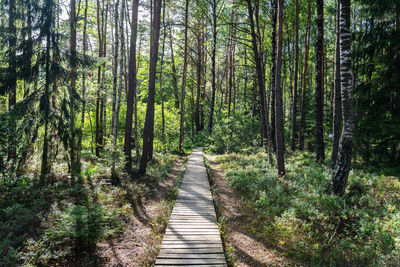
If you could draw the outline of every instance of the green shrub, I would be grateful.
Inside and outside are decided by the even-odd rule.
[[[360,171],[351,171],[349,178],[348,188],[343,198],[327,194],[326,190],[333,172],[325,165],[315,163],[313,155],[309,153],[295,153],[288,158],[286,163],[287,173],[285,178],[278,177],[275,168],[269,166],[266,160],[268,156],[262,152],[251,154],[229,154],[217,157],[217,161],[224,170],[228,180],[228,184],[236,190],[243,199],[243,203],[256,211],[259,215],[252,225],[252,231],[267,240],[272,241],[289,256],[307,264],[335,266],[352,265],[367,266],[386,265],[400,265],[400,183],[398,178]]]

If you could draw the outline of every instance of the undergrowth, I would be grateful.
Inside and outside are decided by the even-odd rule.
[[[111,186],[109,169],[102,165],[88,165],[81,174],[82,183],[70,184],[68,177],[55,177],[48,183],[40,184],[37,179],[26,176],[21,176],[0,184],[0,266],[60,266],[98,266],[102,261],[96,254],[96,243],[117,236],[122,233],[130,218],[141,204],[143,199],[156,194],[157,184],[168,177],[178,156],[174,155],[163,155],[155,153],[154,158],[149,164],[147,177],[133,179],[128,174],[120,172],[121,182],[120,186]]]
[[[229,185],[239,193],[245,205],[255,210],[258,215],[248,229],[273,246],[282,251],[288,256],[306,264],[333,266],[400,266],[400,183],[398,177],[390,176],[355,169],[350,172],[347,190],[343,198],[328,194],[326,190],[333,171],[327,165],[315,163],[315,158],[313,154],[305,152],[297,152],[287,157],[286,165],[287,173],[285,178],[278,177],[276,169],[268,165],[268,158],[265,152],[244,151],[240,153],[236,153],[217,156],[216,160],[225,173]]]

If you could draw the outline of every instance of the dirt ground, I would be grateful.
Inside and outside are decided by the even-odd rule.
[[[241,204],[240,198],[236,196],[234,190],[227,185],[227,181],[222,170],[218,166],[215,159],[215,156],[207,155],[210,166],[213,170],[213,175],[214,187],[216,194],[214,198],[221,208],[221,215],[226,218],[225,223],[225,245],[228,244],[234,248],[234,256],[237,266],[283,266],[294,265],[290,261],[265,243],[250,232],[247,226],[251,224],[251,220],[256,216],[251,209],[246,209],[244,205]]]
[[[174,181],[180,173],[184,162],[184,158],[180,158],[175,164],[168,178],[158,184],[155,195],[145,199],[135,208],[133,219],[129,222],[129,226],[124,230],[123,234],[107,242],[104,242],[98,245],[98,255],[102,260],[102,266],[141,266],[150,266],[154,263],[157,256],[165,228],[162,223],[157,221],[157,218],[168,218],[169,211],[164,202],[170,192],[173,187]]]

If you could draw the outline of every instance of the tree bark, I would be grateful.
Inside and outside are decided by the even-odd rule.
[[[252,39],[252,45],[254,56],[256,66],[256,70],[257,78],[260,100],[261,108],[260,106],[261,113],[260,113],[262,129],[262,137],[263,139],[267,137],[267,125],[266,121],[265,98],[265,84],[262,65],[262,59],[259,54],[257,42],[257,36],[255,30],[255,25],[253,15],[253,8],[251,2],[251,0],[247,0],[249,16],[251,33]]]
[[[203,43],[201,31],[201,21],[198,22],[197,37],[197,67],[197,86],[196,99],[195,114],[196,132],[197,134],[200,130],[200,95],[202,83],[202,47]]]
[[[316,78],[315,102],[316,124],[316,162],[322,162],[325,158],[324,146],[323,129],[323,103],[324,81],[324,11],[323,0],[317,0],[317,14],[316,23],[317,27],[316,44],[316,68],[315,72]]]
[[[115,46],[114,55],[115,63],[113,76],[113,101],[112,124],[112,166],[111,170],[112,176],[112,184],[115,185],[119,183],[115,168],[116,157],[118,124],[120,104],[121,99],[122,83],[123,61],[123,43],[124,39],[123,34],[123,30],[124,12],[123,12],[125,0],[122,0],[122,7],[121,18],[120,23],[118,18],[119,8],[119,0],[117,0],[115,7]],[[118,68],[118,62],[120,65],[120,69],[118,89],[117,90]],[[121,41],[121,53],[120,58],[118,58],[119,48],[119,41]],[[119,39],[119,30],[122,36]]]
[[[304,62],[303,64],[302,83],[302,92],[301,103],[300,112],[299,143],[299,149],[302,150],[304,149],[304,132],[305,116],[305,112],[306,90],[306,79],[308,64],[309,47],[310,31],[311,8],[310,0],[308,0],[307,3],[307,20],[306,24],[305,41]]]
[[[77,155],[77,161],[80,167],[81,156],[82,144],[82,138],[85,119],[86,97],[86,72],[85,65],[82,74],[82,105],[81,122],[80,126],[78,142]],[[83,52],[84,64],[86,64],[87,36],[87,18],[88,4],[88,0],[85,0],[84,20],[83,39]]]
[[[187,61],[187,55],[188,37],[188,16],[189,0],[186,0],[185,14],[185,18],[184,43],[184,61],[182,78],[181,93],[181,102],[180,123],[180,128],[179,149],[179,153],[183,154],[184,153],[183,149],[184,141],[184,126],[185,104],[185,89],[186,83]]]
[[[212,18],[213,24],[212,22],[213,32],[212,30],[213,38],[212,59],[212,70],[211,68],[212,76],[212,93],[211,97],[210,110],[208,127],[208,131],[211,136],[213,124],[214,108],[215,103],[216,85],[216,56],[217,34],[217,4],[216,0],[213,0],[212,5]]]
[[[76,130],[75,125],[75,105],[76,83],[76,68],[77,64],[76,37],[76,0],[71,0],[70,5],[70,29],[71,33],[70,40],[70,55],[71,53],[70,62],[71,67],[70,71],[69,104],[70,110],[69,119],[70,117],[69,126],[70,130],[69,135],[69,148],[70,164],[71,182],[74,182],[75,177],[78,173],[80,168],[79,165],[80,164],[75,157],[75,134]]]
[[[297,106],[298,76],[298,72],[299,50],[299,0],[296,0],[295,3],[295,59],[294,80],[293,98],[292,119],[292,132],[291,147],[292,151],[296,150],[297,134]]]
[[[162,17],[163,33],[163,37],[162,50],[160,64],[160,75],[159,79],[160,93],[161,104],[162,128],[162,133],[161,140],[163,148],[164,150],[165,146],[165,119],[164,104],[164,100],[163,79],[163,66],[165,47],[166,34],[165,15],[165,0],[163,2],[163,13]]]
[[[137,80],[136,76],[137,72],[136,67],[136,48],[137,36],[138,16],[138,12],[139,0],[132,0],[132,18],[131,27],[130,46],[129,69],[129,79],[127,101],[126,123],[125,127],[124,150],[125,157],[126,163],[126,169],[131,169],[132,165],[132,133],[134,100],[136,94]]]
[[[335,70],[334,91],[333,96],[334,100],[333,125],[333,130],[332,149],[331,162],[333,168],[336,162],[339,147],[339,143],[341,127],[341,97],[340,74],[340,36],[339,32],[340,22],[340,2],[341,1],[337,0],[336,9],[336,31],[335,54]]]
[[[170,46],[171,52],[172,69],[173,81],[174,90],[175,104],[175,108],[179,109],[179,104],[178,81],[176,68],[175,63],[174,52],[173,48],[172,33],[172,27],[170,24],[169,29]]]
[[[15,25],[16,13],[15,0],[9,0],[8,4],[9,6],[9,13],[8,36],[9,53],[8,56],[8,79],[7,84],[9,91],[9,111],[11,111],[16,104],[16,100],[17,92],[16,93],[17,85],[17,69],[16,54],[17,48],[16,29]],[[14,137],[16,128],[16,124],[13,119],[10,123],[10,126],[8,140],[8,160],[14,159],[16,156],[16,150],[15,141]]]
[[[276,81],[275,83],[276,75],[276,39],[276,35],[277,15],[277,11],[278,1],[276,0],[272,0],[271,7],[272,32],[271,41],[271,97],[271,124],[270,128],[272,145],[274,152],[276,152],[276,142],[275,135],[276,137],[275,130],[276,132],[275,125],[275,119],[276,121],[275,114],[276,116],[275,107],[275,99],[276,101],[275,93],[275,89]]]
[[[149,78],[149,84],[148,99],[145,122],[143,134],[143,150],[141,159],[140,164],[139,173],[146,173],[147,165],[151,155],[153,142],[154,132],[154,117],[155,95],[156,72],[157,66],[157,62],[159,43],[160,28],[161,6],[161,0],[154,0],[153,9],[154,7],[154,13],[153,18],[151,21],[151,30],[150,55]]]
[[[283,103],[282,99],[283,93],[281,86],[281,75],[282,59],[283,37],[283,10],[284,0],[279,0],[278,2],[278,11],[277,15],[278,25],[278,38],[276,56],[276,67],[275,90],[275,99],[276,97],[275,106],[275,125],[276,135],[277,157],[277,167],[279,176],[285,176],[284,153],[284,145],[283,112]]]
[[[350,20],[350,0],[340,0],[340,61],[341,89],[342,110],[343,124],[343,129],[339,145],[339,150],[333,176],[331,180],[331,184],[334,194],[341,196],[343,196],[346,188],[350,168],[353,143],[353,137],[355,125],[354,116],[354,103],[352,82],[351,57],[351,43]]]

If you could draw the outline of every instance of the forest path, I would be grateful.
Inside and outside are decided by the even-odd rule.
[[[188,265],[227,266],[223,249],[221,237],[219,231],[210,187],[201,149],[195,149],[190,156],[177,199],[170,218],[169,222],[155,266],[177,266]]]

